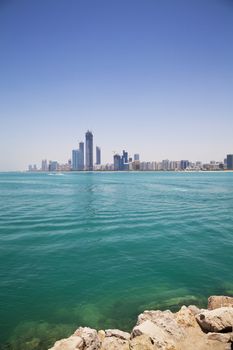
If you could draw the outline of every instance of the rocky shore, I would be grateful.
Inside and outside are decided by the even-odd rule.
[[[200,309],[194,305],[186,306],[182,306],[178,312],[174,313],[168,310],[164,311],[145,311],[139,315],[135,326],[130,333],[125,332],[117,329],[97,330],[86,327],[80,327],[68,338],[57,341],[50,350],[209,350],[228,350],[233,349],[233,298],[226,296],[211,296],[208,300],[208,304],[207,309]]]

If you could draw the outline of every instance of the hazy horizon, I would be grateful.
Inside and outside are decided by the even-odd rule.
[[[86,129],[92,129],[95,144],[102,148],[102,163],[112,163],[113,152],[121,153],[124,148],[130,154],[139,153],[141,161],[184,160],[207,162],[211,160],[222,161],[228,153],[233,153],[233,96],[233,3],[229,0],[129,0],[90,0],[82,1],[48,0],[23,1],[10,0],[0,2],[0,43],[1,47],[0,84],[0,113],[1,117],[0,140],[1,153],[0,162],[0,171],[15,170],[25,170],[30,163],[39,165],[44,158],[64,163],[71,157],[71,150],[78,147],[78,141],[84,141]]]

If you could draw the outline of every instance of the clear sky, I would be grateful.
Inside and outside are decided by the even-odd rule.
[[[227,153],[233,153],[233,0],[0,0],[0,170],[24,170],[30,162],[39,164],[43,157],[64,162],[71,157],[71,150],[77,147],[77,142],[83,140],[85,131],[91,129],[94,135],[94,143],[102,147],[102,162],[111,162],[113,151],[128,150],[130,154],[140,153],[141,160],[183,159],[207,161],[212,159],[222,160]]]

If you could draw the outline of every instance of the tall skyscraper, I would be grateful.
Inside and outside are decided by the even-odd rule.
[[[85,135],[85,141],[86,151],[85,149],[86,157],[86,165],[85,169],[88,171],[93,171],[93,136],[92,132],[88,131],[87,131]]]
[[[117,171],[122,170],[122,159],[120,155],[119,154],[115,154],[113,158],[114,158],[114,171]]]
[[[100,147],[96,146],[96,165],[100,165],[101,163],[101,151]]]
[[[227,170],[233,170],[233,154],[228,154],[227,157]]]
[[[139,161],[140,159],[139,154],[134,154],[134,161]]]
[[[72,150],[72,170],[74,171],[78,171],[79,169],[78,170],[79,160],[79,154],[80,152],[77,148],[76,150]]]
[[[77,171],[83,171],[84,169],[84,144],[85,143],[81,142],[79,144],[79,149],[72,150],[72,170]]]
[[[122,156],[124,165],[126,163],[128,163],[128,151],[127,153],[124,149],[123,151],[123,155]]]
[[[84,142],[80,142],[79,145],[79,162],[78,167],[80,171],[84,170]]]

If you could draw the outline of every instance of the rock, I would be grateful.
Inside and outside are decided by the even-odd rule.
[[[232,333],[208,333],[207,336],[208,339],[211,340],[215,340],[219,341],[223,343],[227,343],[231,341],[232,337]]]
[[[102,343],[105,337],[105,331],[103,330],[99,330],[97,334],[100,342]]]
[[[129,341],[124,339],[113,336],[106,336],[102,343],[101,350],[129,350]]]
[[[68,338],[57,341],[54,345],[55,346],[49,349],[50,350],[72,350],[83,349],[84,343],[82,338],[78,336],[73,335]]]
[[[97,331],[88,327],[80,327],[75,331],[74,335],[78,336],[82,338],[84,342],[84,349],[87,350],[96,350],[100,349],[100,341],[98,337]]]
[[[140,314],[138,318],[137,325],[139,325],[143,322],[148,321],[150,321],[155,325],[161,330],[165,332],[165,336],[166,335],[170,337],[172,336],[175,339],[179,339],[183,337],[184,333],[177,323],[176,316],[175,314],[168,310],[164,311],[156,310],[158,311],[145,311],[144,313]]]
[[[161,328],[150,320],[146,320],[135,327],[134,328],[131,335],[131,338],[135,338],[135,337],[144,335],[150,338],[152,342],[151,343],[155,344],[155,348],[162,349],[167,349],[171,348],[171,349],[175,346],[175,342],[172,338],[165,330]]]
[[[148,336],[144,334],[145,335],[141,335],[134,338],[130,341],[130,350],[156,350],[160,349],[154,344],[153,340]]]
[[[109,330],[105,330],[105,336],[108,337],[114,337],[125,340],[129,340],[130,338],[130,334],[126,332],[116,329],[107,329]]]
[[[203,331],[210,332],[230,332],[232,331],[233,323],[233,308],[231,307],[221,307],[223,308],[219,308],[212,310],[208,310],[204,311],[199,314],[196,315],[196,319]]]
[[[233,297],[225,296],[210,296],[208,299],[208,309],[211,310],[212,310],[223,307],[233,307]]]
[[[197,307],[198,306],[193,305],[189,305],[188,308],[192,313],[194,315],[201,313],[202,310]]]
[[[198,327],[195,317],[193,313],[188,307],[184,306],[182,306],[182,308],[175,314],[175,318],[180,327],[182,327],[183,330],[188,327]]]

